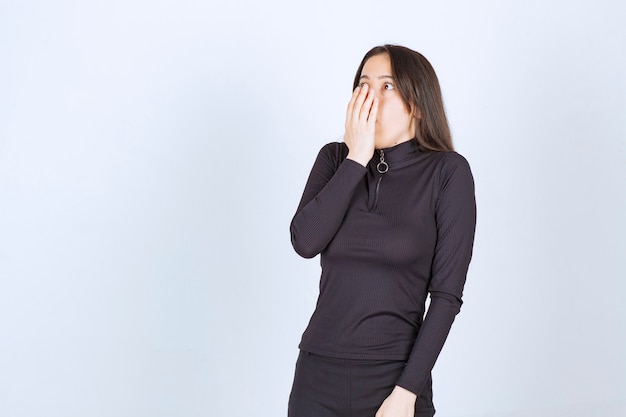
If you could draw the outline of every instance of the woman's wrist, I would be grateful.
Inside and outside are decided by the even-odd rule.
[[[396,396],[404,401],[410,402],[410,403],[414,404],[417,398],[417,395],[411,391],[408,390],[400,386],[396,385],[393,390],[392,393],[395,397]]]
[[[349,152],[346,158],[354,161],[365,167],[369,162],[371,158],[371,154],[370,156],[364,155],[355,155],[354,153],[350,152]]]

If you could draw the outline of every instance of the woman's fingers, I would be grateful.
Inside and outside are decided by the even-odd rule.
[[[371,99],[368,104],[368,99],[373,94],[373,90],[371,90],[367,84],[363,84],[362,86],[358,87],[353,94],[348,107],[346,122],[358,123],[363,117],[366,121],[369,111],[369,107],[371,107]]]
[[[368,127],[372,128],[373,129],[375,125],[376,121],[379,103],[378,97],[374,97],[372,105],[368,116],[367,123]]]
[[[350,120],[354,110],[356,100],[359,95],[361,91],[361,87],[357,86],[353,92],[353,93],[347,107],[346,116],[346,120]]]
[[[344,141],[348,147],[349,151],[347,158],[354,160],[364,166],[366,165],[373,155],[375,144],[374,132],[378,108],[378,101],[375,96],[375,90],[371,89],[368,85],[364,84],[356,88],[353,93],[347,108],[345,127]]]
[[[368,85],[364,83],[361,87],[361,90],[358,95],[356,99],[354,109],[353,116],[358,119],[359,116],[364,103],[368,95],[370,90]]]
[[[375,96],[375,91],[370,88],[360,109],[359,118],[361,121],[365,122],[369,119]]]

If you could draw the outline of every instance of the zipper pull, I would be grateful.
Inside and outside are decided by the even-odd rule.
[[[385,162],[384,157],[384,153],[382,149],[379,150],[380,156],[380,162],[376,165],[377,171],[381,174],[383,174],[387,172],[389,168],[388,164]]]

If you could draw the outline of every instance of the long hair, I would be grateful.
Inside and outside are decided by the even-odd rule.
[[[422,117],[417,119],[415,137],[420,149],[430,151],[450,151],[454,150],[450,131],[444,107],[440,86],[435,71],[427,59],[421,54],[408,48],[397,45],[381,45],[373,48],[366,53],[355,75],[353,90],[359,85],[362,70],[367,60],[375,55],[388,54],[391,64],[392,75],[404,103],[412,114],[418,114]]]

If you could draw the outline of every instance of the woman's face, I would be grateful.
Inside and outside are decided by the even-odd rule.
[[[360,84],[366,84],[375,90],[379,103],[375,132],[375,147],[379,149],[390,147],[409,140],[415,137],[415,125],[416,119],[406,107],[396,87],[395,81],[392,75],[390,57],[385,53],[370,57],[364,64],[360,78]]]

